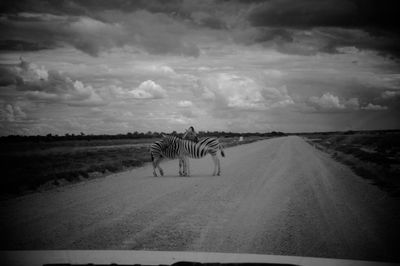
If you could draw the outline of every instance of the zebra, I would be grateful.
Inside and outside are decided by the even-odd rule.
[[[214,168],[213,175],[220,175],[221,171],[220,166],[220,161],[217,155],[219,149],[222,157],[225,157],[223,146],[219,143],[218,138],[212,137],[208,137],[204,138],[197,142],[181,139],[181,138],[169,135],[164,135],[160,145],[166,150],[164,152],[161,148],[161,154],[165,154],[166,157],[171,158],[180,158],[180,168],[181,166],[181,160],[183,167],[183,175],[190,176],[190,172],[189,161],[186,157],[195,158],[201,158],[209,154],[211,155],[214,163]],[[159,160],[157,158],[155,162],[153,159],[154,174],[156,169],[158,166]]]
[[[179,176],[186,175],[186,173],[181,171],[181,168],[184,168],[184,159],[176,145],[170,145],[162,140],[160,140],[155,142],[150,145],[150,150],[151,160],[153,164],[153,174],[156,178],[157,176],[156,169],[158,168],[161,176],[163,176],[164,172],[160,165],[161,160],[164,158],[174,159],[179,158]]]
[[[162,176],[164,174],[162,169],[159,165],[159,162],[155,161],[154,160],[154,155],[158,161],[162,159],[162,157],[170,158],[171,159],[175,159],[176,157],[173,153],[174,148],[172,147],[166,148],[162,141],[157,141],[150,146],[151,159],[154,165],[154,163],[156,163],[154,167],[154,173],[153,171],[154,176],[157,176],[155,168],[157,166]],[[195,131],[193,126],[190,126],[185,132],[182,138],[182,139],[186,139],[194,141],[198,141],[197,133]],[[184,165],[184,161],[183,158],[179,158],[179,176],[185,175],[187,174],[181,171]],[[164,154],[163,156],[162,152],[164,148]]]

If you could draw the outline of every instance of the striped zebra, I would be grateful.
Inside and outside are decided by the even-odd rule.
[[[181,138],[169,135],[163,135],[163,139],[159,142],[163,143],[156,146],[163,146],[163,149],[160,149],[161,155],[165,154],[167,158],[180,158],[180,167],[183,166],[183,175],[189,176],[190,172],[189,161],[187,157],[194,158],[201,158],[209,154],[211,155],[214,163],[214,168],[213,175],[220,175],[221,170],[220,167],[220,161],[217,155],[218,150],[222,151],[220,156],[225,157],[223,146],[219,143],[218,138],[212,137],[207,137],[202,139],[198,142],[193,142],[195,141],[181,139]],[[153,166],[154,170],[153,174],[155,174],[155,170],[158,166],[159,160],[152,154],[153,162]]]
[[[184,168],[184,160],[183,155],[179,152],[179,148],[175,145],[170,145],[162,140],[159,140],[150,145],[150,152],[151,158],[153,165],[153,174],[156,178],[157,174],[156,169],[158,168],[161,176],[163,176],[164,172],[162,168],[160,167],[160,163],[163,158],[174,159],[179,158],[179,176],[186,175],[181,169]]]

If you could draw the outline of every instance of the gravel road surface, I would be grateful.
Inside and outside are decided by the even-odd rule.
[[[210,157],[191,161],[191,177],[177,177],[178,161],[162,162],[166,177],[153,177],[151,164],[133,170],[48,191],[36,193],[0,202],[1,219],[0,230],[2,249],[118,249],[249,253],[389,261],[400,261],[399,236],[400,215],[398,198],[392,198],[364,179],[357,176],[347,167],[335,161],[326,154],[314,148],[299,137],[291,136],[271,139],[225,149],[226,157],[221,159],[222,177],[212,177],[213,164]]]

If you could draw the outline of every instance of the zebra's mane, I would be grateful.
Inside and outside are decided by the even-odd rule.
[[[171,139],[174,138],[181,139],[183,138],[173,135],[162,134],[162,139]]]
[[[163,135],[162,140],[164,139],[171,140],[172,140],[172,141],[176,139],[181,140],[183,140],[195,142],[196,141],[194,141],[190,139],[183,139],[182,137],[171,135]]]

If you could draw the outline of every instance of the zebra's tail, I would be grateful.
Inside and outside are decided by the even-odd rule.
[[[154,157],[152,152],[150,150],[151,159],[152,163],[154,161]]]
[[[225,157],[225,155],[222,144],[220,144],[219,147],[221,154],[222,157]]]

